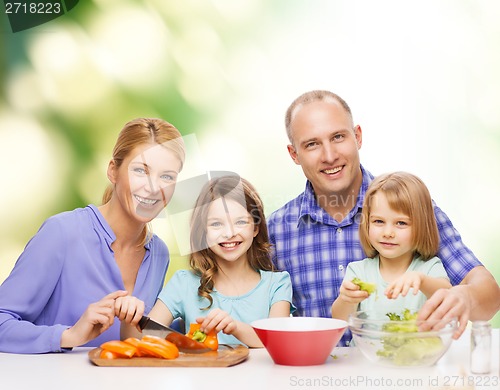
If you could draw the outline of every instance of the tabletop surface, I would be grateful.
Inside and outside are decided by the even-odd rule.
[[[335,348],[325,364],[317,366],[297,367],[275,365],[265,349],[251,349],[247,361],[231,367],[100,367],[92,364],[88,356],[89,348],[77,348],[71,352],[36,355],[25,355],[0,353],[0,381],[2,389],[12,388],[21,389],[116,389],[120,390],[133,389],[235,389],[402,389],[500,389],[499,366],[500,345],[499,338],[499,329],[493,329],[492,366],[489,374],[481,375],[470,374],[470,334],[468,329],[459,340],[454,341],[447,352],[435,366],[423,368],[386,368],[367,361],[357,348]]]

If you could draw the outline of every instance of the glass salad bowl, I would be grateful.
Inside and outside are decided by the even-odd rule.
[[[351,314],[348,320],[348,325],[352,334],[354,345],[359,348],[363,355],[372,362],[386,366],[397,367],[421,367],[434,365],[445,353],[451,345],[453,333],[457,330],[457,318],[435,321],[416,321],[416,314],[411,314],[407,309],[402,315],[390,313],[386,315],[377,314],[361,311]],[[429,329],[424,331],[422,327]]]

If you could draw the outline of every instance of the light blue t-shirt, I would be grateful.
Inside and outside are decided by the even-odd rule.
[[[406,309],[410,309],[411,313],[416,312],[423,306],[427,298],[420,290],[415,296],[411,288],[405,297],[400,295],[395,299],[389,299],[383,294],[389,284],[382,278],[379,268],[379,256],[375,257],[349,263],[345,273],[344,280],[352,280],[355,276],[365,282],[375,283],[377,287],[377,291],[372,294],[358,305],[358,310],[365,311],[383,319],[387,313],[391,313],[401,314]],[[410,264],[406,272],[416,271],[432,277],[449,279],[440,259],[435,257],[425,261],[419,257],[415,257]]]
[[[209,310],[202,310],[210,304],[208,300],[197,295],[200,284],[200,277],[189,270],[180,270],[175,273],[160,293],[158,297],[169,309],[174,318],[181,317],[185,322],[187,333],[190,323],[195,323],[197,317],[205,317],[213,308],[218,308],[227,312],[234,319],[248,324],[255,320],[268,318],[271,306],[276,302],[283,301],[292,302],[292,289],[290,275],[287,271],[280,272],[260,271],[261,279],[255,288],[241,296],[226,296],[215,290],[210,294],[213,299],[213,303]],[[226,335],[219,331],[218,342],[224,344],[242,344],[238,339],[231,335]]]

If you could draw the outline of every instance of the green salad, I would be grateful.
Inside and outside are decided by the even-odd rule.
[[[360,279],[356,277],[351,280],[351,282],[354,284],[359,286],[360,288],[360,290],[368,292],[368,294],[371,294],[376,291],[377,287],[376,288],[376,284],[372,283],[365,282]]]
[[[382,326],[383,331],[394,333],[394,336],[387,336],[382,338],[383,349],[377,351],[378,356],[388,359],[394,364],[400,366],[418,365],[425,364],[428,360],[433,358],[442,351],[443,344],[440,337],[418,337],[418,334],[414,337],[410,337],[404,333],[418,333],[418,327],[416,321],[417,313],[411,313],[409,309],[405,309],[401,316],[392,312],[386,314],[392,322],[387,323]]]

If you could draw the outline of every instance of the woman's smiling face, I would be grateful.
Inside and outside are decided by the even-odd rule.
[[[170,201],[173,194],[178,175],[181,169],[181,162],[172,151],[160,144],[144,144],[136,147],[124,160],[122,164],[118,169],[112,162],[110,166],[112,181],[115,185],[114,192],[126,213],[144,223],[151,222]]]

